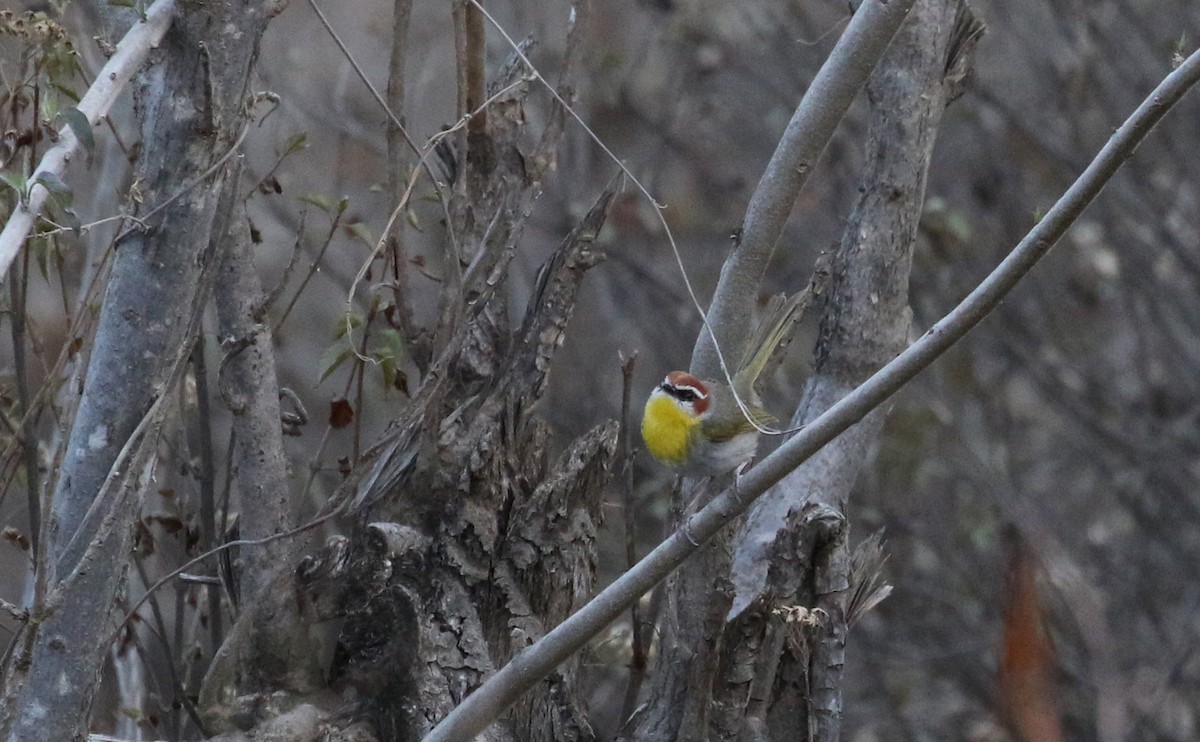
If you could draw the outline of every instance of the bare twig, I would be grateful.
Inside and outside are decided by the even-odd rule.
[[[167,638],[167,630],[161,609],[156,598],[152,598],[149,602],[156,626],[149,626],[143,622],[139,624],[145,627],[159,642],[168,672],[174,697],[173,701],[182,707],[203,735],[209,735],[193,701],[183,685],[177,665],[177,655]],[[136,556],[132,560],[142,584],[150,583],[142,559]]]
[[[205,352],[205,337],[203,332],[199,332],[192,353],[192,361],[195,378],[200,460],[199,482],[200,488],[200,512],[201,548],[207,550],[217,545],[218,539],[215,494],[215,466],[212,437],[212,400],[209,390]],[[210,585],[206,591],[209,614],[209,637],[213,653],[220,646],[222,633],[221,607],[220,600],[221,594],[219,585]]]
[[[1118,129],[1079,178],[991,274],[943,319],[933,325],[920,339],[743,476],[736,487],[725,490],[699,511],[635,566],[526,651],[519,654],[460,704],[426,738],[427,742],[471,739],[536,683],[628,609],[631,604],[695,552],[700,544],[741,514],[750,503],[789,472],[900,389],[987,316],[1066,231],[1163,116],[1200,78],[1200,52],[1196,52],[1165,78]]]
[[[636,351],[628,358],[622,358],[622,401],[620,435],[622,451],[622,505],[624,520],[627,568],[632,568],[636,562],[636,525],[634,489],[634,449],[629,417],[631,397],[632,377],[637,358]],[[627,719],[633,713],[647,667],[647,644],[640,608],[640,601],[635,601],[630,608],[631,634],[631,653],[628,678],[620,718]]]
[[[143,19],[128,32],[76,107],[87,119],[88,125],[93,125],[104,116],[126,85],[143,64],[148,53],[162,37],[174,16],[175,0],[156,0],[147,10]],[[0,280],[6,275],[15,257],[45,204],[50,192],[40,184],[33,184],[27,202],[18,204],[0,236]],[[61,176],[67,164],[78,148],[79,142],[71,126],[65,126],[59,131],[57,144],[47,151],[35,170],[35,174],[46,173]]]
[[[310,264],[307,272],[273,329],[273,334],[279,334],[300,296],[319,268],[324,256],[336,234],[342,216],[345,210],[339,204],[323,243],[319,249],[316,256]],[[303,236],[302,231],[297,237],[296,251],[298,255],[300,242]],[[281,280],[278,290],[272,295],[276,296],[282,292],[284,282]]]
[[[38,561],[41,526],[40,478],[38,468],[38,445],[31,416],[27,414],[30,402],[26,356],[26,320],[29,268],[29,252],[26,251],[19,272],[10,273],[11,329],[14,371],[19,405],[25,417],[16,435],[17,443],[20,447],[26,478],[27,504],[29,512],[30,536],[34,558],[33,568],[36,572],[41,566]]]
[[[388,107],[402,124],[405,119],[405,92],[406,88],[405,61],[409,49],[408,36],[412,10],[412,0],[395,0],[393,6],[392,44],[386,93]],[[415,338],[415,331],[408,277],[410,270],[405,242],[404,224],[400,222],[395,229],[390,241],[397,316],[405,343],[412,343]],[[390,120],[387,130],[389,196],[394,203],[400,202],[404,188],[404,141],[399,127]]]

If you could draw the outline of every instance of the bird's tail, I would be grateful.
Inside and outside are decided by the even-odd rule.
[[[809,288],[787,297],[782,294],[772,296],[768,301],[767,307],[751,341],[747,346],[741,365],[736,373],[734,381],[739,393],[752,393],[757,380],[780,344],[789,339],[794,326],[803,313],[803,308],[808,304]]]

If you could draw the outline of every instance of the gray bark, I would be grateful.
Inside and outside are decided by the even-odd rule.
[[[233,414],[235,480],[241,503],[240,531],[242,538],[256,540],[296,527],[299,510],[291,500],[287,478],[273,342],[266,316],[266,298],[257,275],[244,214],[239,207],[232,217],[228,231],[222,237],[228,241],[214,296],[218,320],[218,330],[225,353],[218,372],[218,386],[223,400]],[[241,555],[240,590],[244,603],[262,594],[272,575],[295,562],[296,542],[286,539],[267,548],[245,550]]]
[[[913,0],[864,0],[854,12],[854,16],[794,113],[750,201],[736,249],[725,262],[708,313],[713,335],[702,329],[692,356],[692,371],[703,378],[722,378],[722,369],[714,344],[714,337],[727,364],[734,364],[741,356],[752,312],[759,294],[762,277],[802,187],[848,109],[913,6]]]
[[[866,88],[871,107],[863,188],[834,260],[832,285],[826,299],[814,361],[814,372],[791,426],[808,424],[905,349],[909,330],[908,281],[930,159],[943,111],[962,83],[965,44],[972,44],[980,31],[960,0],[920,0]],[[753,504],[736,541],[733,576],[737,592],[731,613],[734,617],[759,601],[775,604],[769,576],[781,531],[790,521],[788,514],[810,502],[840,513],[882,427],[887,408],[878,408],[822,449]],[[842,677],[847,628],[848,564],[847,528],[844,523],[835,532],[798,546],[817,555],[808,589],[797,596],[803,605],[819,608],[810,645],[797,659],[808,666],[807,706],[782,705],[766,715],[768,729],[789,728],[806,722],[812,740],[840,739]],[[794,661],[783,655],[778,661],[786,665]]]
[[[961,82],[961,71],[950,63],[962,59],[960,47],[969,28],[958,26],[960,2],[920,3],[867,88],[871,111],[862,194],[852,213],[834,264],[814,360],[814,372],[791,426],[809,423],[904,349],[909,331],[908,281],[917,226],[924,200],[926,174],[942,113]],[[735,613],[756,599],[767,567],[761,557],[791,509],[810,499],[842,509],[870,447],[877,438],[886,411],[880,409],[872,413],[810,459],[752,507],[738,539],[734,578],[738,593],[734,606]]]
[[[126,462],[118,458],[136,431],[149,429],[144,419],[178,372],[209,289],[214,257],[210,236],[222,180],[220,171],[210,180],[199,179],[234,143],[245,119],[245,93],[250,68],[266,18],[259,3],[227,7],[185,2],[151,63],[141,75],[136,95],[144,146],[138,169],[147,210],[165,204],[158,212],[142,211],[151,226],[148,231],[132,231],[120,243],[100,317],[87,375],[54,494],[51,532],[55,570],[48,611],[22,638],[30,659],[22,677],[9,677],[8,693],[22,692],[7,703],[10,739],[71,739],[84,732],[104,652],[115,628],[109,616],[124,574],[135,514],[139,511],[143,483],[133,478],[153,446],[153,436],[143,435]]]
[[[649,704],[633,735],[640,739],[702,739],[809,726],[813,739],[838,739],[842,658],[844,653],[848,550],[845,524],[810,532],[821,537],[795,546],[813,566],[800,588],[782,596],[773,592],[752,621],[726,631],[727,622],[762,597],[780,531],[789,522],[788,513],[811,498],[839,513],[886,413],[878,409],[821,450],[753,506],[732,551],[722,536],[704,545],[697,556],[668,582],[665,626]],[[873,112],[863,195],[853,211],[841,248],[835,257],[815,357],[815,372],[792,425],[810,422],[905,348],[909,324],[908,277],[928,164],[941,115],[953,87],[948,79],[958,0],[920,1],[866,86]],[[774,606],[790,597],[803,606],[822,608],[813,653],[780,653]],[[743,272],[754,256],[736,251],[723,272],[723,284],[737,276],[761,276],[761,270]],[[769,696],[751,710],[747,696],[751,679],[764,673],[779,679],[779,686],[757,689]],[[793,199],[807,167],[793,164],[785,180]],[[702,333],[696,357],[712,364]],[[774,159],[763,183],[782,178]],[[708,501],[692,491],[689,513]],[[747,224],[763,219],[752,207]],[[775,159],[785,158],[788,148],[781,144]],[[734,292],[741,300],[754,292],[744,289]]]

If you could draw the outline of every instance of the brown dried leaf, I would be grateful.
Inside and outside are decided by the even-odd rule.
[[[335,429],[340,429],[349,425],[354,420],[354,412],[353,407],[349,401],[343,398],[338,398],[333,400],[330,404],[329,425]]]

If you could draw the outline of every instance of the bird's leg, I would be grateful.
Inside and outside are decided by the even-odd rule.
[[[744,472],[750,465],[752,461],[748,460],[738,465],[733,474],[733,481],[732,485],[734,498],[737,503],[742,504],[740,489],[739,485]]]

